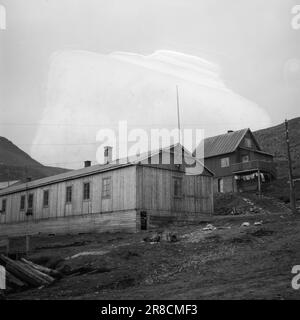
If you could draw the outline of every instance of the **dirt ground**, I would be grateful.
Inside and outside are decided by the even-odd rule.
[[[149,231],[133,234],[118,233],[114,234],[96,234],[37,237],[31,241],[35,249],[29,256],[32,261],[61,270],[73,270],[72,274],[67,275],[51,286],[7,295],[7,299],[300,299],[300,291],[293,290],[291,286],[292,275],[291,270],[294,265],[300,265],[300,215],[285,214],[214,217],[204,222],[193,225],[172,226],[161,230],[174,232],[178,238],[177,242],[162,241],[157,243],[150,243],[142,240],[147,236],[151,236],[155,231]],[[218,228],[208,231],[202,230],[209,222]],[[247,227],[242,227],[241,224],[246,221],[251,224]],[[262,225],[254,226],[255,221],[262,221]]]

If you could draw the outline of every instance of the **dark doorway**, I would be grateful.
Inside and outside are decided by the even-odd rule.
[[[147,213],[146,211],[142,211],[140,212],[141,226],[141,230],[147,230]]]

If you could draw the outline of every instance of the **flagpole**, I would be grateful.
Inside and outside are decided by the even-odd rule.
[[[177,110],[178,126],[178,133],[179,143],[181,143],[181,133],[180,120],[180,116],[179,101],[178,86],[179,85],[176,85],[176,89],[177,103]]]

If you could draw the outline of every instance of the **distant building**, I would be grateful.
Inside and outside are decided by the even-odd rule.
[[[225,134],[220,135],[207,138],[201,141],[200,145],[198,146],[199,150],[204,150],[204,165],[214,173],[214,192],[229,192],[260,191],[264,183],[276,177],[275,165],[273,161],[273,155],[263,151],[256,140],[250,129],[244,129],[237,131],[229,131]]]
[[[175,220],[183,220],[196,219],[203,213],[213,213],[213,173],[194,157],[179,144],[155,151],[129,159],[124,163],[120,161],[111,161],[111,149],[105,148],[105,164],[90,166],[90,162],[86,160],[84,168],[41,179],[28,182],[0,190],[0,236],[45,233],[101,232],[110,231],[127,231],[132,232]],[[184,157],[194,161],[193,165],[183,160],[181,165],[175,160]],[[171,156],[168,164],[164,164],[162,160],[167,153]]]

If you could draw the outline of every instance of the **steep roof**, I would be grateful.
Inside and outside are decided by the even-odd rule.
[[[229,153],[234,152],[248,131],[249,131],[254,139],[255,140],[249,128],[246,128],[241,130],[235,131],[220,135],[206,138],[200,142],[199,146],[198,146],[194,152],[195,155],[196,150],[200,153],[200,151],[204,149],[204,158],[207,158],[215,156]],[[257,145],[259,148],[258,144]]]
[[[6,194],[23,191],[23,190],[30,189],[64,181],[67,180],[88,176],[95,173],[107,171],[112,170],[117,168],[131,165],[130,163],[122,164],[108,163],[110,164],[98,164],[93,166],[87,167],[81,169],[69,171],[64,173],[43,178],[24,183],[11,186],[4,189],[0,190],[0,196]]]

